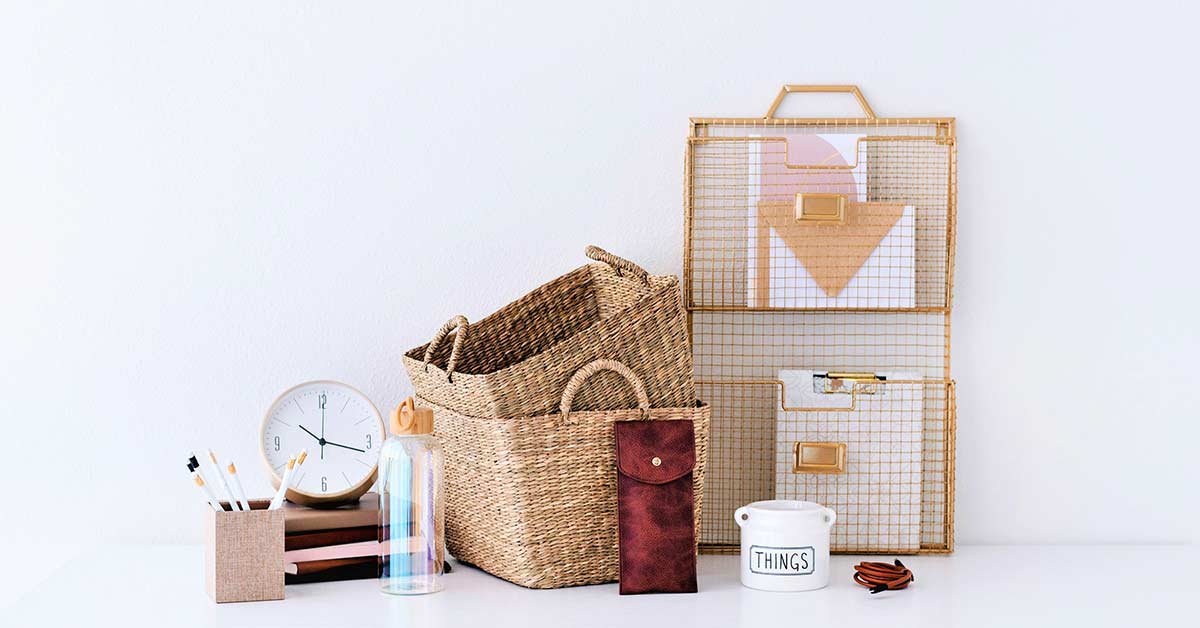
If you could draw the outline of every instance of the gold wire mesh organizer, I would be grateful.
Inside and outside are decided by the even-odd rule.
[[[954,118],[878,118],[856,86],[788,86],[781,90],[764,118],[692,118],[685,162],[685,237],[684,288],[698,395],[712,406],[711,440],[700,548],[708,552],[737,552],[739,538],[732,511],[749,502],[775,498],[782,479],[790,496],[811,498],[835,509],[858,509],[857,522],[839,521],[833,540],[834,552],[947,553],[953,550],[955,390],[950,374],[950,317],[955,240],[956,148]],[[875,382],[881,392],[917,391],[919,410],[890,412],[855,383],[852,409],[787,407],[780,370],[807,369],[865,373],[888,371],[916,374],[915,380]],[[776,118],[776,112],[787,95],[800,92],[833,92],[854,95],[864,112],[860,118]],[[815,468],[788,456],[805,442],[836,439],[845,446],[844,472],[808,473]],[[892,462],[891,448],[919,451],[919,470]],[[920,512],[907,512],[915,497]]]

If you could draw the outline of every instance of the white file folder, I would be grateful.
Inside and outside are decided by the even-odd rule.
[[[779,378],[784,388],[776,422],[776,498],[814,501],[834,509],[839,517],[831,532],[831,545],[835,551],[915,552],[920,549],[920,518],[921,514],[923,385],[916,373],[894,372],[874,373],[883,381],[866,381],[825,377],[827,370],[780,370]],[[843,469],[818,472],[798,471],[797,443],[845,447]]]

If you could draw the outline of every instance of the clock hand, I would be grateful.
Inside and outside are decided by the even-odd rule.
[[[319,442],[321,446],[320,453],[320,457],[323,461],[323,457],[324,447],[326,443],[324,438],[325,432],[325,411],[324,402],[321,405],[321,437]],[[324,394],[322,394],[322,399],[324,399]]]
[[[303,426],[298,424],[298,427],[318,441],[320,448],[320,456],[323,461],[323,456],[324,446],[327,444],[331,444],[325,438],[319,437]],[[338,445],[344,447],[346,446],[340,445]]]
[[[362,453],[365,453],[365,450],[356,448],[326,440],[325,443],[329,445],[343,448],[355,451]]]

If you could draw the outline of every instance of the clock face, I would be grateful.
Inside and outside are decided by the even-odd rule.
[[[260,447],[264,458],[274,477],[276,486],[286,470],[288,459],[306,448],[307,454],[304,464],[296,467],[290,483],[289,500],[294,492],[321,501],[332,501],[341,498],[357,498],[373,482],[384,433],[383,421],[377,409],[365,395],[348,385],[330,381],[315,381],[298,385],[282,394],[268,410],[262,425]]]

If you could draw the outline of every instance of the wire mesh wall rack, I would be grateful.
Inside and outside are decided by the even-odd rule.
[[[713,407],[701,547],[706,553],[736,552],[740,541],[733,510],[750,502],[780,498],[816,500],[840,513],[831,538],[832,551],[846,553],[949,553],[954,541],[955,384],[950,375],[950,320],[955,246],[956,176],[955,122],[953,118],[878,118],[856,86],[784,86],[764,117],[756,118],[691,118],[685,166],[685,238],[684,287],[698,395]],[[864,112],[859,118],[781,118],[775,113],[789,93],[836,92],[853,95]]]

